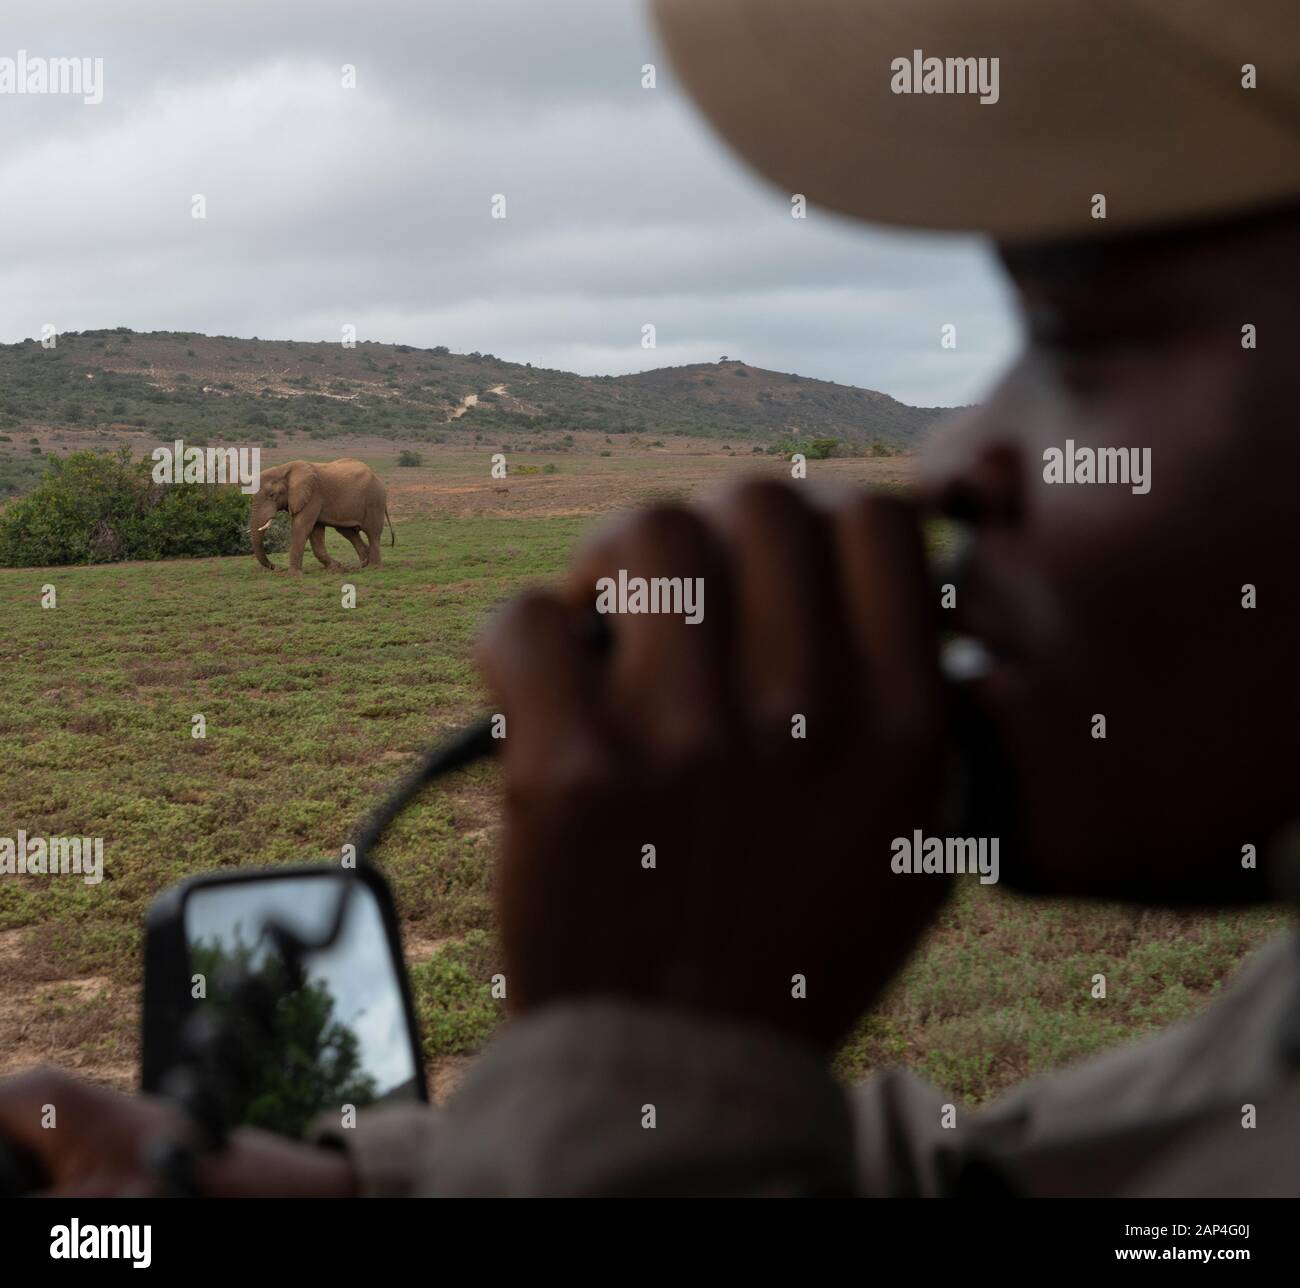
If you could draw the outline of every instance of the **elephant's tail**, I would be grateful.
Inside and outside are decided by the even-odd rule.
[[[390,547],[396,545],[395,530],[392,524],[391,517],[389,514],[386,505],[385,510],[386,518],[388,522],[390,533]]]

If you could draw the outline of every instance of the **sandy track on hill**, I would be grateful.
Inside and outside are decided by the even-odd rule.
[[[480,399],[480,394],[472,393],[465,396],[458,407],[451,412],[448,420],[455,420],[462,416],[471,408],[477,405]],[[499,384],[492,387],[488,392],[501,396],[505,394],[507,387],[503,384]]]

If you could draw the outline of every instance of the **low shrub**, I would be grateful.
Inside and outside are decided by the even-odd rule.
[[[125,447],[114,454],[81,451],[53,459],[33,491],[0,510],[0,566],[34,566],[250,554],[249,499],[236,485],[156,484],[151,477],[151,461],[134,462]],[[282,550],[287,544],[287,522],[283,522],[267,531],[267,549]]]

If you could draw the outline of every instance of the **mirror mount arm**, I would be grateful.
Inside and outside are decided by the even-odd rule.
[[[389,826],[428,783],[445,776],[494,753],[497,741],[492,734],[492,719],[486,716],[425,751],[413,769],[354,832],[352,840],[358,866],[369,863],[371,852]]]
[[[356,870],[372,864],[371,854],[388,828],[427,784],[492,754],[496,747],[491,718],[483,718],[426,751],[415,767],[362,822],[352,834]],[[267,922],[263,930],[274,940],[288,968],[297,972],[305,955],[333,947],[342,932],[356,882],[350,879],[344,881],[330,922],[320,936],[306,940],[283,923],[273,919]]]

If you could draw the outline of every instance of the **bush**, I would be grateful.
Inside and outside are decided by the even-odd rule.
[[[109,456],[85,450],[53,459],[35,489],[0,512],[0,566],[29,566],[112,562],[122,560],[252,554],[248,526],[250,499],[235,486],[196,484],[159,485],[151,480],[152,461],[132,462],[128,448]],[[283,549],[287,539],[283,523],[266,533],[268,550]]]
[[[828,439],[815,439],[800,443],[785,439],[771,446],[770,452],[787,460],[796,454],[801,454],[808,460],[819,460],[826,459],[837,454],[838,440]]]
[[[419,467],[422,463],[422,455],[418,452],[411,450],[402,450],[399,454],[397,464],[402,467]]]

